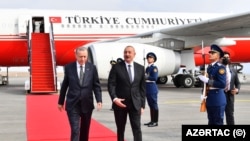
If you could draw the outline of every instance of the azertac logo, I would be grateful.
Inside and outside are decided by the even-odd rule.
[[[61,17],[55,16],[51,17],[49,17],[49,21],[53,23],[61,23],[62,22]]]

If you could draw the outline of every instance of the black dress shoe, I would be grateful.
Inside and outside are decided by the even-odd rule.
[[[158,126],[158,123],[156,122],[150,122],[152,123],[148,124],[148,127],[153,127]]]
[[[147,122],[149,123],[144,123],[144,125],[148,125],[147,126],[153,122]]]

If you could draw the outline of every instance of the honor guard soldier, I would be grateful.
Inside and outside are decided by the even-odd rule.
[[[111,66],[115,65],[117,62],[115,60],[111,60],[110,62]]]
[[[224,93],[224,89],[226,85],[226,71],[225,66],[220,63],[219,64],[220,57],[221,59],[224,55],[224,54],[220,47],[216,45],[211,45],[211,49],[209,52],[209,58],[211,63],[208,67],[207,69],[208,77],[207,77],[203,75],[198,76],[202,82],[203,81],[208,86],[207,91],[208,89],[206,100],[206,104],[208,121],[208,125],[223,125],[225,107],[226,105],[226,98]]]
[[[116,62],[119,63],[125,61],[121,58],[117,58]]]
[[[148,66],[146,69],[145,80],[146,78],[146,95],[148,104],[150,108],[150,115],[151,121],[147,123],[143,124],[146,125],[149,127],[153,127],[158,126],[158,120],[159,110],[157,101],[158,97],[158,88],[156,82],[158,78],[158,69],[154,64],[155,61],[156,63],[157,58],[155,54],[152,52],[151,52],[146,55]]]

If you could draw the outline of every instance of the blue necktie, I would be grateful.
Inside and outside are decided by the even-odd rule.
[[[132,76],[131,69],[131,65],[128,65],[128,72],[130,80],[131,84],[132,82]]]

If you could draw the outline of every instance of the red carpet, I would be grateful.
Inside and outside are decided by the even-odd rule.
[[[26,123],[27,133],[27,141],[69,141],[70,139],[70,129],[66,113],[65,111],[61,112],[57,109],[57,105],[58,95],[27,95]],[[91,124],[89,141],[116,141],[116,133],[104,126],[98,122],[96,120],[92,119]]]

